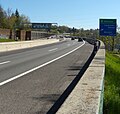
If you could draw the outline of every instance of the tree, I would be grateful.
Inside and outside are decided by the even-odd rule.
[[[58,29],[59,33],[68,33],[69,31],[69,27],[65,26],[59,26]]]
[[[6,21],[6,13],[3,9],[1,5],[0,7],[0,28],[5,28],[7,24]]]
[[[16,19],[15,24],[15,29],[20,29],[20,16],[18,10],[19,9],[16,9],[15,14]]]
[[[18,19],[20,16],[18,10],[19,9],[16,9],[15,14],[15,15]]]
[[[86,36],[85,31],[82,27],[80,30],[80,35],[81,37],[85,37]]]
[[[28,30],[29,28],[30,21],[29,17],[26,16],[22,14],[19,19],[20,23],[20,29]]]
[[[58,28],[57,25],[53,25],[52,27],[51,25],[51,31],[49,32],[56,34],[60,33],[58,32]]]
[[[20,15],[18,10],[17,8],[14,14],[13,11],[9,8],[5,11],[0,4],[0,28],[5,28],[10,29],[10,38],[12,38],[12,34],[13,30],[16,31],[16,29],[20,29],[19,30],[23,29],[27,30],[26,29],[28,30],[30,21],[28,17],[22,14],[23,15]]]
[[[7,21],[7,28],[12,29],[10,30],[14,29],[14,27],[16,19],[15,15],[9,7],[6,12],[7,16],[6,15]]]

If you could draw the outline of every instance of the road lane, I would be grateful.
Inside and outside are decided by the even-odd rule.
[[[36,67],[22,73],[18,75],[6,80],[2,82],[0,82],[0,86],[1,86],[16,79],[21,77],[36,70],[45,66],[57,60],[61,59],[61,58],[66,56],[70,54],[75,51],[81,47],[86,43],[84,41],[83,44],[73,50],[70,51],[60,56],[58,56],[58,57],[47,62]],[[52,51],[56,50],[56,48],[54,49],[52,49]]]
[[[86,44],[74,52],[50,64],[27,74],[21,78],[15,80],[2,86],[0,86],[0,112],[3,114],[46,114],[46,113],[63,92],[75,77],[78,73],[90,55],[93,49],[93,46],[87,43]],[[22,67],[28,65],[26,64],[30,64],[28,66],[32,64],[40,61],[40,59],[45,60],[46,60],[44,55],[43,57],[38,58],[38,60],[33,62],[28,61],[26,62],[22,62],[21,64],[18,62],[21,67],[22,64]],[[65,52],[70,50],[68,49],[64,49],[64,51],[60,49],[59,53],[58,50],[52,52],[49,56],[50,57],[46,56],[48,61],[48,59],[54,54],[58,56],[61,52],[62,54]],[[76,45],[70,48],[73,48],[78,47],[78,45]],[[5,68],[6,67],[10,64],[6,64]],[[72,40],[71,42],[71,46],[73,44]],[[68,47],[67,45],[66,43],[66,47]],[[77,43],[76,41],[73,42]],[[81,45],[80,43],[79,46]]]
[[[67,53],[71,51],[72,50],[73,50],[79,46],[83,45],[85,43],[83,42],[80,43],[76,41],[68,41],[67,42],[57,45],[57,44],[53,46],[47,47],[40,49],[31,50],[26,52],[14,54],[13,55],[5,56],[0,57],[0,60],[8,60],[12,62],[3,66],[0,66],[0,82],[2,82],[14,77],[20,74],[32,69],[45,63],[50,61]],[[71,47],[68,48],[67,45],[69,43],[71,43]],[[49,52],[47,51],[52,49],[54,49],[54,51],[49,51]],[[72,43],[74,42],[74,44]],[[1,83],[0,85],[2,85]],[[55,50],[56,49],[58,50]]]

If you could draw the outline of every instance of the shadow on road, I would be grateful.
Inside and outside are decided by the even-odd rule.
[[[60,96],[60,94],[43,94],[42,96],[34,97],[33,96],[33,100],[44,101],[50,102],[51,103],[55,103],[56,101]]]
[[[71,67],[67,70],[79,70],[80,71],[81,70],[83,66],[82,65],[80,66],[69,66]]]
[[[76,71],[79,70],[78,73],[74,79],[71,83],[63,93],[57,100],[47,113],[48,114],[55,114],[60,107],[68,96],[72,91],[75,87],[76,85],[79,81],[86,70],[89,66],[89,65],[94,57],[96,53],[96,52],[95,48],[91,55],[87,61],[84,65],[85,66],[74,65],[76,66],[70,66],[70,68],[68,70]],[[76,75],[70,74],[67,76],[74,76]]]

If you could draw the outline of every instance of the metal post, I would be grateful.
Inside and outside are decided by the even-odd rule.
[[[114,51],[114,35],[112,38],[112,51]]]

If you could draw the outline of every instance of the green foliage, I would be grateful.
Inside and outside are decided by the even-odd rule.
[[[6,39],[2,38],[1,40],[0,38],[0,42],[11,42],[16,41],[11,39]]]
[[[92,38],[98,38],[99,34],[98,36],[98,29],[92,30],[94,29],[86,30],[82,29],[84,28],[79,29],[75,28],[76,27],[71,28],[67,26],[52,26],[51,31],[53,33],[61,33],[59,34],[64,33],[69,33],[73,36],[87,37]]]
[[[120,58],[114,55],[107,52],[106,55],[106,65],[105,80],[105,85],[104,100],[104,113],[107,114],[120,114]]]
[[[6,12],[0,5],[0,28],[7,28],[12,30],[17,29],[28,29],[28,25],[30,22],[29,18],[26,16],[22,14],[23,15],[20,15],[18,10],[16,9],[15,13],[13,12],[12,11],[12,10],[8,8],[8,9]]]
[[[30,29],[29,26],[30,22],[29,17],[26,16],[22,14],[19,19],[20,21],[20,29],[29,30]]]
[[[59,26],[57,29],[59,33],[69,33],[70,31],[69,32],[69,27],[65,26]]]
[[[113,37],[109,36],[99,37],[99,40],[102,40],[104,42],[106,49],[106,50],[111,51],[115,51],[113,50],[117,48],[118,49],[117,45],[120,45],[120,33],[117,33],[117,36]]]
[[[20,16],[18,10],[19,9],[16,9],[15,14],[15,15],[18,19]]]
[[[0,28],[5,28],[6,26],[6,14],[1,5],[0,8]]]

